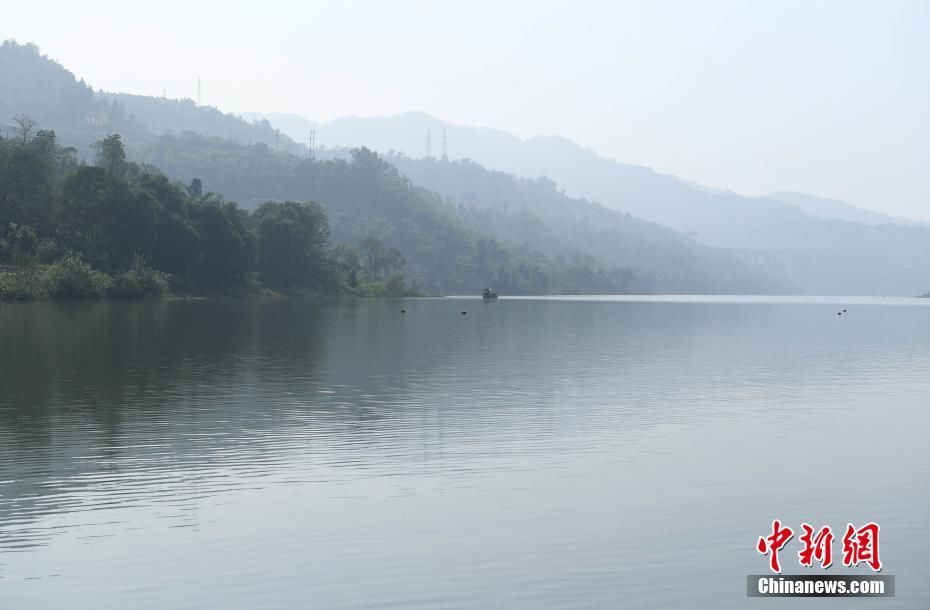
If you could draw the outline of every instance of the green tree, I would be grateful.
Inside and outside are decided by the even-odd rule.
[[[371,279],[376,278],[380,272],[385,256],[385,249],[383,245],[379,240],[370,237],[363,240],[359,243],[359,248],[364,259],[366,275]]]
[[[242,285],[246,271],[252,267],[255,253],[255,239],[249,228],[249,215],[234,204],[214,195],[210,195],[191,203],[190,214],[193,226],[200,238],[200,253],[193,274],[202,286],[212,288],[225,288]]]
[[[150,256],[155,242],[160,203],[150,193],[132,189],[127,181],[98,167],[85,166],[78,169],[65,180],[62,191],[62,232],[67,246],[84,254],[89,262],[95,266],[106,269],[127,269],[136,254]]]
[[[120,134],[112,134],[95,143],[93,147],[95,151],[95,164],[115,176],[125,176],[128,167],[125,150]]]
[[[405,260],[400,251],[396,248],[391,248],[384,253],[380,267],[381,266],[383,277],[387,278],[393,274],[399,274],[405,268]]]
[[[346,288],[353,290],[359,287],[358,273],[361,269],[361,265],[357,251],[346,244],[339,244],[333,248],[331,255],[332,263],[335,271]]]
[[[187,188],[187,192],[191,197],[198,198],[203,195],[202,181],[198,178],[193,178],[190,184]]]
[[[304,204],[289,201],[284,203],[268,202],[259,207],[253,216],[257,232],[257,266],[268,283],[279,286],[299,286],[322,289],[330,279],[328,274],[326,250],[329,234],[328,221],[322,207],[315,203]]]
[[[158,215],[154,242],[152,247],[151,262],[157,269],[165,271],[173,275],[189,275],[194,269],[201,254],[200,236],[190,215],[190,198],[185,189],[171,182],[163,175],[149,171],[143,173],[133,181],[136,189],[146,192],[159,202]]]
[[[53,132],[43,131],[31,140],[24,142],[20,140],[0,140],[0,227],[5,227],[12,223],[23,226],[30,226],[40,232],[44,231],[48,226],[52,212],[55,186],[55,137]]]

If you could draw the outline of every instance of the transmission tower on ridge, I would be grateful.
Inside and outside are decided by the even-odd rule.
[[[197,105],[200,106],[202,105],[202,81],[200,77],[198,77],[197,82]]]
[[[315,157],[314,149],[316,137],[316,130],[310,130],[308,137],[308,158],[312,161]]]
[[[446,130],[447,129],[443,128],[442,135],[442,160],[448,160],[447,153],[447,147]]]
[[[426,158],[432,158],[431,139],[431,132],[428,128],[427,132],[426,147]]]

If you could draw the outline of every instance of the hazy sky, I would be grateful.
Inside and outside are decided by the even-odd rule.
[[[16,0],[3,4],[0,37],[33,42],[96,88],[159,95],[165,87],[169,97],[195,97],[197,76],[204,78],[204,102],[229,111],[294,112],[316,120],[347,114],[378,115],[419,109],[457,123],[501,128],[522,136],[557,133],[589,146],[604,155],[748,195],[776,190],[801,190],[892,213],[930,219],[930,0],[744,1],[537,2],[281,1],[112,1],[52,2]]]

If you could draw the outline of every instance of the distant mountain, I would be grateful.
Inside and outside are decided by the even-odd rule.
[[[487,281],[510,293],[581,292],[784,292],[789,284],[769,273],[755,271],[732,256],[694,243],[690,238],[597,205],[561,196],[551,181],[521,182],[511,176],[491,173],[475,164],[447,164],[450,171],[463,172],[493,188],[515,188],[513,214],[496,207],[499,202],[490,200],[485,208],[457,205],[413,183],[371,152],[362,150],[332,162],[308,160],[301,145],[260,118],[249,120],[181,100],[94,91],[57,63],[41,55],[35,46],[7,43],[0,47],[0,81],[11,96],[16,111],[35,115],[41,128],[56,130],[63,145],[77,145],[88,159],[91,143],[110,133],[121,133],[131,158],[161,169],[170,177],[188,183],[194,178],[201,178],[203,187],[250,207],[268,200],[314,200],[321,203],[330,217],[333,241],[351,244],[372,236],[399,250],[407,259],[412,277],[431,291],[472,291]],[[301,140],[305,123],[295,119],[290,127]],[[441,137],[434,143],[441,150]]]
[[[525,177],[549,176],[570,196],[586,198],[687,234],[702,244],[725,249],[760,270],[778,273],[807,293],[824,294],[912,295],[923,292],[930,276],[930,230],[922,225],[882,224],[855,222],[812,214],[800,207],[771,198],[756,198],[701,187],[672,176],[660,174],[648,168],[605,159],[591,150],[559,137],[549,136],[521,139],[503,131],[454,125],[422,113],[406,113],[389,117],[345,117],[322,123],[303,121],[294,115],[265,117],[273,124],[302,134],[314,128],[320,146],[357,146],[363,144],[384,152],[394,151],[415,158],[425,157],[428,132],[433,156],[441,155],[444,138],[449,159],[470,159],[487,167]]]
[[[621,277],[592,278],[588,285],[621,285],[630,289],[672,292],[743,292],[782,291],[787,284],[802,292],[825,294],[916,294],[924,292],[930,276],[930,229],[921,226],[875,225],[817,218],[796,206],[768,198],[751,198],[703,188],[644,167],[614,162],[562,138],[547,136],[524,140],[498,130],[456,126],[417,112],[382,118],[348,117],[320,124],[292,116],[235,116],[180,100],[96,92],[57,63],[41,55],[35,45],[0,44],[0,122],[15,126],[14,115],[26,112],[38,120],[38,128],[55,129],[60,143],[75,147],[87,158],[91,143],[110,133],[120,133],[135,158],[152,162],[177,179],[203,178],[205,187],[242,201],[289,198],[318,198],[333,216],[334,235],[353,239],[372,226],[392,233],[408,223],[421,228],[403,234],[405,252],[417,253],[418,242],[431,245],[416,256],[425,268],[436,245],[428,227],[445,226],[437,222],[416,225],[418,210],[429,210],[433,218],[455,216],[455,223],[540,251],[521,251],[526,260],[555,265],[562,277],[591,256],[609,266],[599,272],[633,270],[635,283]],[[406,157],[424,157],[429,133],[432,155],[473,159],[473,164],[438,163],[406,166],[415,184],[440,190],[447,202],[422,189],[391,195],[413,198],[393,219],[377,208],[378,201],[337,199],[352,191],[350,181],[367,174],[349,172],[321,191],[304,173],[316,166],[301,162],[303,139],[315,128],[320,158],[339,153],[338,146],[370,146],[401,166]],[[501,188],[525,214],[512,214],[502,204],[509,202],[485,190],[461,185],[462,176]],[[553,180],[508,183],[512,178],[483,174],[485,167],[528,178],[548,176]],[[590,205],[593,201],[670,228],[666,229]],[[458,239],[466,250],[481,242],[481,234]]]
[[[314,122],[292,114],[243,114],[250,119],[264,118],[293,136],[315,130],[320,146],[348,147],[367,146],[383,152],[395,151],[416,158],[425,157],[427,134],[431,136],[432,154],[439,158],[444,135],[449,159],[470,159],[488,167],[524,177],[548,176],[571,196],[591,198],[605,205],[695,236],[700,242],[716,247],[782,249],[793,244],[776,230],[780,227],[790,230],[798,223],[807,223],[818,218],[861,222],[868,224],[921,224],[832,201],[799,194],[777,193],[765,198],[746,197],[727,191],[712,189],[672,176],[658,173],[647,167],[606,159],[589,149],[557,136],[544,136],[522,139],[501,130],[455,125],[424,113],[411,112],[385,117],[341,117],[328,122]]]
[[[7,41],[0,44],[0,124],[4,125],[3,135],[8,137],[18,129],[14,117],[18,115],[27,115],[36,122],[35,129],[54,129],[60,138],[66,140],[81,153],[89,154],[90,144],[118,127],[127,140],[137,141],[145,138],[145,127],[128,118],[121,107],[95,97],[93,89],[59,64],[42,55],[35,45]]]
[[[228,139],[245,144],[263,143],[273,148],[296,153],[305,149],[289,137],[273,128],[267,121],[250,122],[230,114],[225,114],[214,108],[197,106],[192,100],[177,100],[95,91],[63,66],[42,54],[37,46],[6,41],[0,44],[0,134],[5,136],[16,129],[14,117],[19,114],[28,115],[36,121],[36,129],[54,129],[60,140],[76,148],[84,159],[91,155],[90,144],[109,134],[119,132],[129,147],[135,149],[151,144],[162,134],[189,131]]]
[[[213,107],[198,106],[194,101],[187,99],[180,100],[119,93],[97,92],[97,98],[122,107],[125,113],[144,125],[153,135],[180,134],[187,131],[225,139],[243,144],[263,143],[276,150],[298,154],[304,153],[305,147],[274,127],[266,120],[258,119],[251,122],[235,115],[224,113]]]
[[[322,159],[312,160],[270,150],[266,145],[247,146],[188,133],[180,137],[163,136],[138,159],[185,183],[198,177],[206,188],[250,207],[267,200],[313,200],[322,204],[331,220],[332,236],[335,243],[353,243],[372,235],[404,253],[420,285],[450,292],[466,288],[452,281],[459,276],[481,278],[480,267],[497,257],[512,261],[513,272],[483,275],[503,290],[539,284],[534,278],[548,267],[557,271],[543,291],[589,292],[597,290],[675,293],[785,293],[795,288],[774,274],[755,270],[731,255],[703,246],[671,230],[589,202],[571,199],[557,192],[551,180],[523,180],[467,162],[415,161],[394,155],[380,159],[367,150],[328,149]]]
[[[795,206],[811,216],[827,219],[831,219],[873,225],[891,224],[921,226],[930,227],[930,223],[921,222],[901,217],[888,215],[868,209],[857,207],[839,200],[829,199],[798,192],[775,192],[766,196],[766,198]]]
[[[386,159],[414,182],[445,197],[463,221],[485,233],[507,241],[524,243],[547,252],[582,253],[592,256],[602,265],[612,266],[620,262],[653,278],[657,291],[679,290],[696,291],[700,285],[711,286],[718,292],[741,290],[785,292],[797,288],[777,279],[775,274],[755,271],[719,250],[698,244],[692,239],[666,227],[636,218],[627,213],[607,208],[595,202],[570,197],[559,191],[553,181],[547,178],[527,179],[488,169],[474,162],[414,158],[395,154]]]

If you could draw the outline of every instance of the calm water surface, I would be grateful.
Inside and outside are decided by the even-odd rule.
[[[913,299],[555,298],[547,299],[428,299],[397,301],[202,301],[123,304],[0,304],[0,608],[162,609],[169,608],[741,608],[745,607],[930,608],[928,547],[930,504],[930,301]],[[894,600],[753,600],[745,598],[745,576],[767,568],[753,547],[775,516],[792,525],[880,522],[884,572],[898,577]],[[798,572],[796,539],[782,555],[787,572]]]

